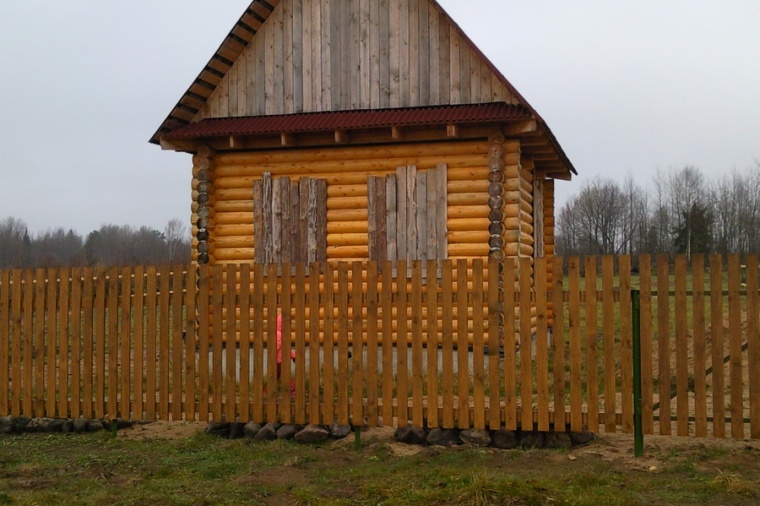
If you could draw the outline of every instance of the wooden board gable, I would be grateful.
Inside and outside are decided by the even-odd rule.
[[[193,119],[314,112],[497,102],[518,103],[518,99],[492,70],[489,65],[434,2],[426,0],[283,0],[277,6]]]

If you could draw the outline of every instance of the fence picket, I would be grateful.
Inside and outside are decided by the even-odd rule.
[[[392,320],[392,265],[391,261],[385,261],[382,265],[381,296],[381,302],[382,324],[381,328],[382,334],[382,410],[383,425],[393,426],[393,357],[392,334],[391,324]]]
[[[334,286],[335,281],[332,269],[326,269],[324,276],[324,300],[323,304],[325,309],[324,327],[323,380],[323,414],[324,418],[332,423],[336,416],[336,391],[335,374],[336,370],[335,357],[335,347],[336,343],[335,322],[334,312],[336,308],[334,303],[335,299]]]
[[[660,435],[671,435],[671,408],[670,387],[671,383],[670,366],[670,311],[669,292],[670,288],[669,275],[669,259],[667,255],[657,255],[657,262],[658,335],[658,403]]]
[[[146,295],[146,344],[145,367],[146,371],[145,396],[145,416],[147,420],[152,421],[156,418],[156,373],[157,369],[156,356],[157,351],[156,347],[157,329],[157,288],[158,286],[157,271],[155,267],[151,266],[147,268]],[[201,327],[207,331],[209,322],[206,318],[206,325]],[[205,378],[208,380],[208,373]]]
[[[119,268],[113,267],[108,271],[107,286],[106,316],[107,324],[106,347],[107,365],[107,414],[109,419],[114,420],[117,418],[118,403],[119,345],[119,320],[118,316],[119,298]]]
[[[412,266],[412,283],[411,304],[412,316],[411,320],[412,334],[412,404],[413,408],[412,417],[412,422],[414,426],[419,427],[423,426],[423,387],[424,383],[423,362],[422,309],[422,263],[418,260],[414,260]]]
[[[12,271],[11,276],[12,283],[11,304],[11,325],[12,329],[11,334],[11,377],[10,414],[13,416],[19,416],[22,411],[22,390],[24,386],[22,379],[22,364],[26,359],[22,354],[22,339],[26,336],[22,331],[23,327],[22,314],[22,293],[23,275],[22,271],[17,269]]]
[[[454,408],[454,379],[453,356],[454,352],[453,343],[453,297],[452,288],[453,284],[452,261],[447,259],[443,261],[442,268],[442,427],[451,429],[455,427]]]
[[[705,334],[704,267],[704,256],[695,254],[692,258],[692,296],[693,312],[692,316],[693,328],[693,345],[694,403],[695,433],[696,437],[707,437],[707,409],[706,394],[707,390],[706,379],[706,360],[705,355],[706,345]]]
[[[408,413],[408,343],[407,322],[406,318],[399,317],[397,331],[397,361],[396,365],[397,369],[397,423],[401,426],[406,426],[409,420]],[[397,315],[406,315],[408,306],[407,295],[407,261],[401,260],[397,264],[398,274]]]
[[[319,355],[319,310],[320,304],[319,281],[319,264],[311,262],[309,272],[309,375],[309,388],[308,409],[309,413],[308,422],[312,424],[318,424],[320,419],[320,406],[319,393],[320,385],[319,366],[320,362]]]
[[[532,328],[531,295],[531,259],[523,256],[519,261],[519,286],[520,292],[519,297],[520,319],[520,349],[521,361],[520,365],[521,375],[520,389],[521,393],[521,408],[522,412],[521,423],[522,430],[533,430],[533,402],[534,392],[532,366],[532,344],[531,340]]]
[[[571,430],[576,431],[582,430],[583,423],[582,416],[582,393],[583,387],[581,350],[582,352],[580,319],[580,261],[578,257],[571,257],[568,261],[568,268],[569,314],[568,318],[569,336],[570,371],[570,394]],[[589,411],[588,417],[592,420],[598,418],[598,412]],[[588,370],[595,370],[594,363],[589,361]]]
[[[746,260],[746,286],[747,298],[746,302],[747,324],[748,376],[750,431],[750,437],[754,439],[760,438],[760,383],[757,372],[760,368],[760,330],[758,321],[760,310],[758,303],[758,259],[756,255],[749,255]]]
[[[264,363],[263,353],[264,345],[264,332],[263,328],[264,316],[264,265],[256,263],[253,268],[253,321],[254,325],[253,334],[253,346],[254,350],[253,359],[253,390],[251,399],[252,405],[252,416],[254,420],[264,421],[264,373],[263,375]]]
[[[61,268],[59,275],[60,280],[59,291],[59,317],[60,339],[58,355],[59,359],[54,357],[58,364],[58,375],[57,380],[58,392],[58,398],[57,417],[67,418],[71,415],[69,410],[70,402],[69,379],[71,359],[69,355],[70,345],[70,322],[71,272],[70,268]],[[0,384],[4,384],[0,379]]]
[[[132,296],[132,276],[134,272],[132,268],[123,268],[121,273],[120,326],[120,331],[119,338],[120,344],[119,359],[120,387],[120,405],[118,417],[125,419],[131,419],[131,375],[132,365],[131,360],[132,338],[131,333],[134,317],[132,313],[131,294]]]
[[[468,317],[467,313],[468,303],[468,282],[467,261],[461,258],[457,263],[457,327],[456,336],[458,376],[457,389],[457,427],[461,429],[469,428],[470,423],[469,414],[470,384],[468,338]]]
[[[158,383],[159,387],[158,398],[158,415],[160,420],[168,420],[169,416],[170,372],[169,368],[170,360],[170,335],[171,331],[170,312],[170,271],[168,265],[162,265],[159,270],[159,345],[158,349],[159,361],[159,374]]]
[[[278,319],[277,296],[277,264],[269,264],[267,270],[266,299],[267,320],[266,339],[267,374],[266,387],[266,396],[267,400],[266,405],[266,420],[271,423],[277,421],[277,400],[278,396],[279,380],[277,372],[277,323]]]
[[[226,420],[233,421],[235,420],[237,412],[235,399],[237,394],[236,383],[237,364],[236,363],[236,328],[237,318],[233,317],[237,314],[236,295],[236,278],[237,270],[235,264],[226,264],[226,280],[225,291],[223,295],[224,302],[223,302],[227,317],[225,322],[226,326],[225,333],[226,368],[225,379],[225,408]],[[244,308],[240,308],[241,314]]]
[[[599,344],[598,311],[597,266],[596,257],[591,256],[585,258],[585,275],[584,279],[585,301],[586,377],[586,381],[588,396],[587,404],[588,420],[588,430],[595,433],[599,431],[599,375],[598,368],[599,360],[598,356]],[[575,318],[580,319],[579,315]],[[578,423],[576,419],[576,428]]]
[[[36,269],[35,273],[34,302],[33,308],[34,312],[32,316],[34,328],[33,333],[34,338],[33,345],[34,374],[33,397],[33,410],[34,416],[39,417],[45,416],[44,367],[45,348],[45,313],[46,309],[45,288],[45,279],[46,271],[43,269]]]
[[[367,290],[367,383],[367,422],[370,428],[378,425],[378,357],[377,353],[378,349],[378,294],[377,292],[378,266],[377,262],[371,261],[367,267],[367,277],[368,281]]]
[[[106,337],[107,301],[106,297],[107,289],[107,273],[105,269],[101,268],[96,270],[95,305],[95,387],[94,407],[95,417],[99,419],[103,419],[105,414],[105,395],[106,373],[105,365],[106,363]]]
[[[620,304],[619,308],[620,320],[619,326],[620,330],[620,369],[622,428],[623,433],[633,433],[633,359],[632,313],[631,292],[631,268],[630,257],[622,254],[618,258],[619,272],[619,294]]]
[[[689,435],[689,412],[688,397],[689,383],[687,320],[686,271],[686,256],[678,255],[675,260],[674,272],[675,276],[675,308],[679,309],[675,313],[675,335],[676,347],[675,351],[676,367],[676,402],[677,432],[679,436]]]
[[[488,290],[487,294],[488,314],[488,343],[489,425],[492,430],[497,430],[501,428],[501,395],[499,361],[500,340],[499,331],[499,262],[494,258],[490,258],[488,264]],[[435,374],[430,373],[430,377],[437,377],[438,365],[432,361]],[[433,314],[436,306],[429,302],[430,309],[428,314]],[[428,280],[429,285],[438,278],[434,276]],[[436,291],[433,287],[433,296]],[[432,327],[432,333],[436,327]],[[429,267],[427,272],[431,272]]]
[[[0,416],[6,416],[10,414],[9,393],[12,392],[12,386],[9,381],[9,359],[17,361],[17,357],[11,355],[11,349],[9,340],[10,332],[9,317],[11,281],[11,270],[0,271]]]
[[[644,434],[654,434],[653,399],[653,361],[652,324],[651,259],[650,255],[642,255],[639,260],[640,316],[641,320],[640,329],[641,345],[642,391],[642,426]]]
[[[183,331],[183,308],[184,304],[183,289],[183,274],[181,266],[172,266],[171,319],[172,323],[171,348],[172,346],[171,366],[171,406],[172,420],[177,421],[182,419],[182,415],[183,407],[182,398],[184,390],[183,377],[183,358],[184,354]]]
[[[305,276],[305,264],[300,262],[296,266],[296,276],[295,281],[296,285],[295,294],[295,344],[296,354],[295,377],[295,385],[296,391],[295,395],[294,418],[295,423],[300,424],[306,423],[305,399],[305,300],[305,289],[306,285]]]
[[[206,265],[200,265],[198,271],[199,275],[198,286],[198,306],[199,312],[198,319],[199,323],[198,334],[198,355],[199,357],[198,368],[199,417],[201,421],[208,421],[210,412],[209,377],[209,342],[210,338],[209,334],[210,322],[209,314],[210,302],[210,268]]]
[[[605,432],[616,432],[616,364],[614,319],[615,311],[614,288],[614,258],[610,256],[603,256],[602,261],[602,275],[603,337],[604,373],[604,398]]]
[[[550,427],[549,422],[549,345],[547,331],[547,266],[545,257],[535,258],[534,265],[534,284],[536,315],[536,378],[538,421],[538,431],[549,431]]]
[[[364,411],[363,401],[364,397],[364,381],[363,372],[364,368],[363,357],[362,325],[363,321],[362,316],[362,307],[364,306],[363,295],[363,289],[361,281],[363,271],[361,262],[355,261],[352,265],[353,276],[352,283],[353,292],[352,297],[353,323],[350,335],[352,340],[352,383],[353,383],[351,400],[352,410],[352,425],[359,426],[363,425]]]
[[[282,286],[281,311],[283,316],[282,321],[282,335],[280,356],[282,361],[281,370],[280,404],[281,418],[282,422],[288,424],[292,423],[291,382],[291,354],[292,344],[291,321],[291,270],[289,262],[282,265]]]
[[[211,293],[212,304],[211,311],[213,319],[212,328],[212,348],[211,353],[212,357],[211,386],[212,397],[211,404],[213,419],[217,421],[222,420],[223,408],[223,394],[224,392],[223,385],[222,357],[223,353],[223,321],[224,265],[217,264],[213,268],[213,283]]]
[[[198,280],[198,269],[191,265],[187,270],[185,305],[184,347],[185,351],[185,385],[183,393],[184,419],[192,421],[196,416],[196,407],[195,403],[198,380],[196,376],[196,345],[198,337],[196,331]],[[241,277],[241,298],[248,293],[248,278]],[[250,272],[249,264],[243,264],[243,272]],[[137,309],[137,304],[135,304],[135,313],[141,315],[142,311]],[[241,385],[241,396],[244,388],[248,386],[245,381],[245,385]],[[248,356],[247,352],[242,363],[247,363]],[[244,324],[248,322],[247,313],[243,320]],[[240,414],[245,417],[243,421],[248,421],[247,415]],[[134,278],[139,280],[137,271]],[[135,331],[135,341],[137,337],[137,331]],[[136,322],[142,321],[141,316]],[[243,413],[248,413],[246,408]],[[138,289],[134,288],[136,294]]]
[[[46,274],[47,295],[46,310],[43,317],[44,324],[43,328],[44,334],[43,339],[46,346],[47,358],[45,366],[46,370],[46,378],[43,393],[46,403],[45,410],[46,416],[55,417],[57,405],[56,401],[57,387],[60,383],[57,380],[57,375],[56,364],[58,363],[57,356],[60,345],[57,338],[63,333],[58,331],[59,315],[57,296],[59,290],[58,286],[59,285],[57,268],[49,268]]]
[[[738,255],[728,255],[728,291],[729,315],[728,336],[729,340],[730,370],[729,376],[730,380],[731,432],[732,438],[744,438],[744,424],[742,362],[742,342],[741,303],[740,294],[741,286],[740,259]]]
[[[338,265],[338,291],[337,298],[338,320],[338,374],[337,387],[338,393],[336,410],[338,423],[344,425],[349,425],[349,411],[348,407],[349,395],[348,348],[348,264],[341,261]],[[326,420],[327,424],[332,421]]]
[[[711,255],[710,260],[710,295],[711,369],[712,383],[711,393],[713,424],[713,437],[725,437],[725,403],[724,390],[725,386],[723,360],[725,347],[723,327],[723,258],[718,255]]]
[[[505,425],[507,430],[516,430],[518,425],[517,412],[517,362],[515,309],[511,309],[504,312],[504,375],[505,391],[504,395],[505,409]],[[517,267],[513,258],[507,258],[504,262],[504,308],[516,308],[515,284],[517,277]],[[446,372],[444,368],[444,376]]]

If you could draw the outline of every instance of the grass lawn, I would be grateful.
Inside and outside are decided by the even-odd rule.
[[[715,504],[750,505],[760,500],[760,443],[648,436],[646,457],[633,459],[631,436],[608,436],[587,447],[570,451],[546,450],[507,451],[464,447],[451,448],[413,447],[393,443],[389,432],[377,430],[363,434],[359,451],[354,450],[353,439],[307,447],[287,441],[261,442],[223,440],[202,434],[195,425],[191,431],[163,438],[151,433],[144,437],[130,437],[129,431],[117,434],[0,436],[0,504],[95,504],[132,505],[165,504],[209,505],[222,504],[360,504],[372,505],[421,504]]]

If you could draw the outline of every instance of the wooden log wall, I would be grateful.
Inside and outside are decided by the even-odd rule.
[[[196,251],[205,241],[211,263],[250,262],[255,261],[254,244],[253,182],[260,179],[265,172],[271,173],[273,178],[287,176],[293,181],[305,176],[326,180],[327,187],[327,260],[366,260],[369,255],[368,176],[384,176],[395,173],[398,166],[415,165],[418,170],[430,170],[442,163],[447,164],[446,182],[447,202],[447,254],[449,258],[487,257],[489,250],[489,143],[485,140],[394,145],[225,153],[220,153],[206,164],[214,169],[202,173],[200,156],[194,171],[194,222],[208,225],[205,231],[196,226],[193,232]],[[519,141],[506,141],[504,145],[503,161],[506,187],[519,191]],[[514,238],[520,215],[511,206],[505,205],[505,238]],[[204,198],[198,189],[207,182],[209,191]],[[199,222],[200,212],[208,214],[208,221]],[[507,252],[517,253],[518,247],[506,245]],[[207,198],[208,206],[201,206],[198,202]],[[207,231],[209,237],[204,241],[200,240]],[[201,181],[207,174],[210,181]]]
[[[224,74],[214,69],[207,70],[205,78],[217,87],[194,119],[308,112],[493,102],[517,103],[517,99],[436,6],[426,0],[301,0],[280,2],[231,68]]]

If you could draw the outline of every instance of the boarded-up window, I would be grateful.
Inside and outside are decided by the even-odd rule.
[[[326,180],[311,178],[302,178],[298,181],[292,181],[287,177],[273,179],[270,173],[265,173],[262,178],[253,183],[255,263],[311,262],[326,261],[326,211],[327,189]]]
[[[446,226],[447,200],[446,186],[447,182],[446,164],[440,164],[437,168],[419,171],[412,165],[397,168],[396,173],[383,177],[369,176],[368,181],[369,225],[369,256],[371,260],[422,260],[447,258],[447,230]]]
[[[543,179],[535,176],[533,183],[533,227],[534,249],[534,258],[539,258],[544,256],[544,214]]]

